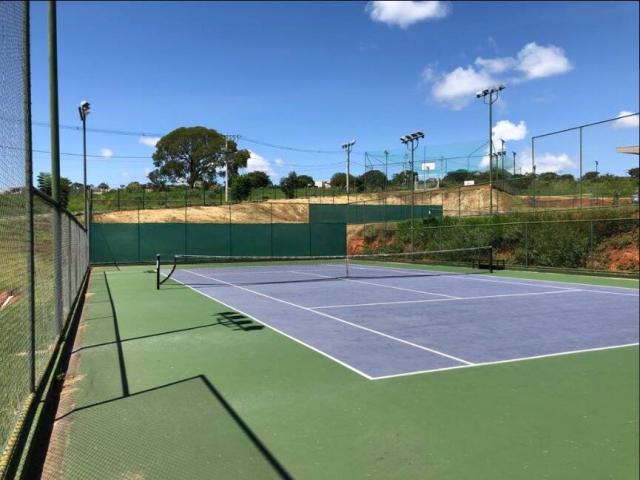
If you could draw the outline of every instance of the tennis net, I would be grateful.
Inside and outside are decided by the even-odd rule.
[[[224,284],[239,285],[301,282],[335,280],[345,278],[384,278],[484,273],[493,271],[495,265],[492,246],[414,252],[386,253],[328,256],[221,256],[199,255],[175,255],[165,261],[157,254],[156,269],[156,288],[171,279],[184,284]]]

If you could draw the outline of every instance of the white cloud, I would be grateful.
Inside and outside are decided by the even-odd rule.
[[[496,74],[504,72],[512,68],[515,64],[515,60],[511,57],[501,57],[490,59],[486,59],[481,57],[477,57],[474,63],[480,68],[485,70],[489,73]]]
[[[276,177],[278,176],[270,162],[266,159],[258,154],[250,150],[250,156],[247,162],[246,172],[257,171],[262,171],[266,173],[271,177]]]
[[[475,92],[491,85],[496,82],[489,73],[483,70],[479,71],[471,67],[465,68],[459,67],[452,71],[440,77],[433,85],[432,90],[432,94],[435,100],[446,105],[455,110],[463,108],[473,100]]]
[[[464,107],[474,100],[474,95],[477,91],[490,86],[507,81],[514,83],[518,83],[565,73],[573,68],[569,60],[561,48],[553,45],[541,46],[532,41],[525,46],[514,56],[489,58],[477,57],[472,65],[460,66],[448,72],[439,73],[433,64],[428,65],[422,72],[422,81],[431,86],[431,94],[434,100],[454,110],[458,110]]]
[[[388,25],[406,28],[416,23],[427,20],[443,18],[448,15],[450,10],[449,6],[446,2],[434,1],[370,1],[365,8],[372,20],[384,23]]]
[[[541,78],[565,73],[573,68],[571,63],[561,48],[553,45],[543,46],[538,45],[534,42],[531,42],[518,52],[517,58],[518,62],[516,69],[524,73],[527,79]]]
[[[614,128],[640,128],[640,116],[636,115],[631,117],[621,118],[617,120],[613,123]],[[621,117],[632,114],[635,112],[627,111],[622,110],[616,117]]]
[[[104,157],[108,158],[112,157],[114,152],[109,148],[102,148],[100,151],[100,155]]]
[[[497,122],[495,126],[492,129],[494,145],[495,144],[499,145],[501,140],[508,141],[515,141],[522,140],[527,135],[527,127],[525,121],[520,121],[517,125],[507,120],[502,120]]]
[[[560,173],[569,170],[578,164],[566,153],[556,153],[546,152],[544,153],[536,153],[535,157],[537,174],[548,172]],[[517,155],[517,163],[523,173],[531,173],[532,169],[530,151],[524,150]]]
[[[143,145],[151,147],[155,147],[157,143],[160,139],[160,137],[155,137],[143,136],[138,139],[139,143]]]
[[[285,163],[285,161],[284,160],[280,158],[276,158],[274,161],[275,165],[279,167],[282,167]]]

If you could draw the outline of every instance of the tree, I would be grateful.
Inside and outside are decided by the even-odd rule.
[[[584,180],[595,180],[599,175],[599,173],[594,171],[589,171],[584,174],[582,178]]]
[[[198,181],[210,184],[215,183],[217,173],[217,169],[225,165],[228,159],[229,168],[228,175],[230,179],[237,174],[239,168],[245,167],[250,154],[247,150],[238,150],[237,144],[232,140],[228,140],[228,153],[225,149],[225,136],[213,129],[198,126],[196,127],[182,127],[174,130],[160,139],[156,145],[156,150],[153,155],[153,161],[160,175],[166,177],[168,181],[184,180],[191,189]]]
[[[70,188],[71,192],[75,193],[79,193],[84,191],[84,186],[82,183],[76,182],[74,182],[70,184]]]
[[[132,181],[134,182],[131,182],[125,187],[127,191],[132,192],[139,191],[142,189],[142,185],[138,182],[136,181]]]
[[[280,180],[280,187],[283,192],[287,198],[295,198],[295,191],[298,186],[298,176],[295,171],[291,171],[288,175]]]
[[[161,173],[159,169],[155,169],[148,174],[147,177],[154,188],[163,189],[169,182],[169,178]]]
[[[333,174],[330,180],[330,185],[333,187],[342,188],[346,188],[346,174],[342,172],[338,172]],[[356,181],[356,177],[351,174],[349,178],[350,182],[350,186],[355,186]]]
[[[443,185],[463,185],[465,180],[469,179],[471,173],[465,169],[459,169],[457,170],[451,171],[446,174],[442,180]]]
[[[557,173],[553,172],[543,172],[538,175],[538,179],[542,181],[552,181],[558,179],[558,177]]]
[[[299,175],[297,178],[297,187],[299,188],[314,187],[315,185],[314,179],[310,176],[306,175]]]
[[[387,181],[387,179],[383,172],[376,170],[369,170],[359,177],[358,178],[357,185],[363,189],[372,190],[380,190],[384,189]]]
[[[98,185],[98,189],[105,191],[105,190],[109,190],[109,185],[107,183],[103,182]]]
[[[271,185],[272,183],[267,173],[260,171],[254,171],[246,174],[245,176],[251,180],[251,185],[254,189],[266,187]]]
[[[235,177],[231,180],[229,192],[232,200],[237,201],[243,201],[249,198],[253,187],[253,182],[252,178],[249,173],[244,175],[239,175]]]
[[[39,190],[52,197],[52,178],[50,173],[46,172],[40,172],[37,177],[37,182]],[[71,190],[71,182],[68,178],[64,177],[60,177],[60,204],[63,208],[67,208],[68,203],[69,199],[69,195]]]
[[[401,172],[394,174],[392,178],[392,184],[399,186],[406,186],[410,187],[416,179],[418,175],[417,172],[409,170],[405,170]]]
[[[636,167],[634,168],[632,168],[627,171],[628,175],[635,178],[640,178],[640,168]]]

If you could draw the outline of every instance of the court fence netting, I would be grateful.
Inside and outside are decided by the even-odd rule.
[[[349,255],[306,256],[219,256],[197,255],[175,255],[164,262],[160,254],[156,258],[156,288],[160,289],[165,282],[172,279],[184,284],[205,284],[214,282],[232,286],[244,284],[292,283],[347,279],[368,279],[414,277],[484,273],[492,273],[495,268],[502,268],[494,260],[493,249],[490,245],[478,247],[426,251]],[[224,280],[219,280],[216,276],[222,276]]]
[[[0,272],[0,478],[12,478],[18,475],[24,465],[24,454],[31,445],[36,416],[44,403],[44,395],[54,378],[53,371],[60,348],[87,277],[89,261],[87,231],[79,221],[51,198],[33,187],[31,134],[29,52],[29,2],[0,2],[0,104],[2,111],[0,118],[0,253],[4,264]]]

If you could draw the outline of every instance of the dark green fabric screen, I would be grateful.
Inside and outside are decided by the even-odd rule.
[[[204,255],[265,256],[345,255],[346,251],[346,225],[342,223],[286,224],[191,224],[177,223],[105,224],[93,223],[91,227],[91,261],[95,263],[122,263],[153,262],[157,253],[166,258],[178,254]]]
[[[347,204],[310,204],[309,217],[311,223],[347,223],[351,224],[380,223],[390,221],[401,221],[411,219],[411,205],[365,205],[351,204],[347,210]],[[437,217],[442,217],[443,213],[443,209],[441,205],[414,205],[414,218]]]

